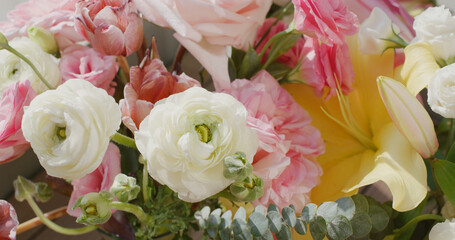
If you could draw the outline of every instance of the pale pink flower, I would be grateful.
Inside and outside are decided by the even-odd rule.
[[[28,2],[22,3],[16,6],[16,8],[7,14],[8,21],[4,22],[0,22],[0,31],[10,40],[19,36],[27,36],[27,29],[32,26],[38,26],[48,30],[53,33],[61,50],[73,44],[78,41],[82,41],[84,39],[74,30],[74,18],[75,4],[78,0],[29,0]]]
[[[296,29],[311,37],[315,38],[330,46],[333,44],[342,44],[344,41],[345,35],[351,35],[356,33],[359,24],[358,21],[357,16],[348,9],[343,0],[292,0],[294,7],[294,20],[296,25]]]
[[[311,125],[311,118],[307,112],[298,105],[288,93],[277,82],[270,74],[263,70],[253,77],[250,81],[242,79],[233,81],[231,88],[225,91],[244,104],[248,112],[248,125],[257,131],[259,142],[259,147],[253,161],[253,172],[264,180],[264,195],[254,203],[266,205],[273,203],[280,207],[288,206],[292,203],[299,212],[310,200],[310,190],[319,183],[319,178],[322,174],[322,169],[314,158],[324,152],[324,145],[319,130]]]
[[[354,73],[349,53],[349,49],[347,44],[344,40],[342,44],[335,44],[331,46],[321,43],[320,45],[318,39],[313,39],[313,43],[315,54],[313,61],[314,74],[312,78],[306,78],[306,83],[314,87],[317,93],[321,95],[325,93],[327,98],[334,96],[336,96],[336,90],[340,87],[343,94],[347,94],[352,90],[352,86],[354,79]]]
[[[107,56],[100,53],[91,48],[79,45],[75,45],[68,48],[63,52],[59,65],[60,72],[62,73],[63,82],[73,78],[82,79],[90,82],[95,86],[106,90],[109,95],[113,95],[115,91],[115,84],[114,79],[119,67],[115,56]]]
[[[72,216],[77,217],[80,215],[81,211],[80,209],[73,210],[72,208],[77,199],[91,192],[108,191],[114,182],[115,176],[121,173],[121,166],[120,161],[121,155],[118,147],[114,143],[109,143],[106,153],[100,166],[93,172],[88,174],[81,178],[72,181],[73,191],[70,198],[67,209],[67,213]]]
[[[19,223],[18,221],[16,212],[12,205],[8,202],[4,200],[0,200],[0,240],[15,240],[16,238],[16,230],[17,226]]]
[[[143,25],[142,20],[137,11],[135,4],[130,0],[84,0],[77,3],[76,15],[76,30],[83,35],[85,39],[89,41],[94,49],[105,55],[119,55],[128,56],[140,48],[143,38]]]
[[[0,100],[0,163],[4,163],[14,159],[22,155],[30,146],[23,136],[21,128],[21,124],[24,111],[23,107],[29,105],[31,100],[36,96],[36,92],[32,89],[29,81],[24,81],[22,82],[18,82],[9,86],[3,94]]]
[[[229,87],[228,60],[226,50],[226,46],[233,46],[237,48],[245,50],[253,43],[257,28],[262,24],[273,0],[221,0],[217,1],[197,0],[188,1],[176,0],[170,0],[166,1],[158,0],[135,0],[138,8],[146,19],[160,26],[173,28],[176,32],[174,35],[179,42],[205,67],[212,77],[217,90]]]
[[[161,60],[157,59],[147,59],[143,67],[133,66],[130,70],[130,83],[127,84],[124,89],[124,99],[120,100],[119,104],[122,112],[122,122],[133,132],[137,131],[139,126],[142,121],[150,112],[156,102],[161,99],[166,98],[175,93],[182,92],[191,87],[196,86],[200,86],[199,82],[183,74],[179,75],[175,75],[168,72]]]

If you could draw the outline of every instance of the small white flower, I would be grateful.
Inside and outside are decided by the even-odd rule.
[[[451,64],[449,65],[437,70],[436,71],[433,77],[429,82],[428,87],[428,103],[432,110],[437,113],[444,117],[449,118],[455,118],[455,64]]]
[[[19,81],[29,80],[33,89],[37,92],[40,93],[49,89],[42,82],[28,64],[15,55],[6,50],[0,50],[0,96],[8,86]],[[61,77],[58,65],[58,60],[51,55],[43,51],[41,47],[37,43],[26,37],[19,37],[21,38],[16,38],[9,42],[12,47],[29,59],[48,82],[53,86],[57,86],[61,81]]]
[[[94,87],[91,83],[78,79],[70,79],[55,90],[46,91],[33,99],[29,107],[25,111],[22,121],[22,129],[25,139],[29,141],[41,164],[49,175],[69,179],[79,178],[95,170],[101,163],[110,141],[109,137],[114,134],[119,127],[121,120],[121,111],[113,98],[107,94],[105,90]]]
[[[166,185],[179,194],[179,198],[185,201],[192,202],[200,201],[221,191],[232,183],[232,179],[226,179],[223,175],[223,159],[238,152],[245,152],[247,160],[251,163],[258,146],[257,134],[247,126],[247,111],[243,105],[230,95],[222,93],[212,93],[202,88],[194,87],[181,93],[175,94],[158,102],[148,116],[143,120],[135,134],[136,145],[147,161],[149,174],[160,183]]]
[[[416,32],[416,39],[419,41],[423,41],[427,42],[431,45],[433,53],[437,59],[441,58],[445,60],[455,56],[455,19],[447,8],[441,6],[439,7],[431,7],[427,9],[419,15],[415,17],[413,27]]]
[[[359,29],[358,40],[359,45],[359,49],[364,53],[369,54],[381,54],[391,43],[381,39],[392,39],[394,36],[393,30],[397,33],[399,32],[399,28],[394,24],[384,11],[379,8],[375,7],[372,11],[370,15],[362,24]]]
[[[455,239],[455,219],[450,220],[452,221],[446,220],[445,222],[434,225],[429,234],[429,240],[442,240]]]

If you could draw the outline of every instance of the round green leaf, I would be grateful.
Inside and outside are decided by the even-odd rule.
[[[280,231],[283,224],[282,219],[279,213],[275,211],[270,211],[267,213],[267,217],[269,220],[269,226],[270,230],[274,233],[278,233]]]
[[[305,221],[309,222],[311,220],[315,217],[317,210],[317,205],[313,203],[311,203],[307,205],[303,208],[301,215]]]
[[[244,208],[242,207],[240,207],[237,211],[235,215],[234,214],[234,219],[240,219],[244,221],[246,220],[246,212]]]
[[[229,211],[224,212],[221,217],[221,224],[220,222],[219,228],[220,230],[224,229],[229,228],[232,222],[232,214],[231,210],[227,210]]]
[[[311,235],[312,236],[314,240],[321,240],[326,236],[327,232],[327,227],[326,222],[322,216],[315,216],[310,222],[309,224],[309,228]]]
[[[289,226],[285,225],[283,225],[281,229],[278,233],[275,234],[275,236],[277,239],[278,240],[287,240],[292,239],[292,234],[290,230]]]
[[[234,239],[243,240],[251,240],[251,235],[248,230],[246,223],[244,220],[238,218],[234,218],[232,225],[233,225]]]
[[[330,222],[337,216],[338,210],[338,204],[335,202],[325,202],[321,204],[317,210],[317,215],[322,217],[324,218],[326,222]]]
[[[353,234],[353,230],[348,218],[342,215],[337,215],[332,221],[327,224],[327,235],[329,239],[338,240],[343,240],[347,238]]]
[[[285,221],[290,227],[294,227],[296,223],[296,213],[294,209],[290,207],[284,207],[282,210],[282,214]]]
[[[356,239],[362,238],[367,236],[370,232],[372,228],[372,223],[370,218],[368,214],[364,212],[357,212],[351,221],[351,225],[353,230],[353,237]]]
[[[387,226],[389,222],[389,217],[387,213],[381,206],[377,205],[371,205],[370,203],[369,210],[369,215],[371,219],[372,225],[372,232],[376,233],[381,231],[385,229]]]
[[[355,204],[355,208],[356,212],[361,212],[368,213],[369,209],[369,206],[368,201],[366,197],[360,194],[357,194],[351,197]]]
[[[271,211],[280,212],[278,207],[274,204],[269,204],[267,211],[270,212]]]
[[[346,218],[350,220],[353,218],[355,211],[355,204],[353,200],[349,197],[344,197],[339,199],[335,202],[338,204],[338,215],[342,215],[346,217]]]
[[[297,233],[301,235],[305,235],[307,231],[307,223],[300,217],[298,218],[297,219],[296,224],[294,228]]]
[[[250,227],[252,235],[255,236],[261,236],[265,234],[268,229],[268,220],[265,216],[260,213],[256,212],[253,212],[249,217],[248,222],[248,226]]]

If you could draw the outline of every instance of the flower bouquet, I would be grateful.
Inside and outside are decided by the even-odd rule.
[[[46,182],[33,182],[19,175],[14,182],[16,200],[27,202],[38,218],[19,224],[14,207],[6,201],[0,200],[0,239],[12,239],[38,224],[44,224],[60,234],[77,235],[97,230],[115,239],[433,239],[455,239],[455,144],[455,18],[451,12],[455,6],[451,1],[399,0],[234,0],[29,0],[8,13],[8,21],[0,23],[0,163],[12,162],[31,147],[48,176]],[[78,228],[68,228],[51,221],[63,213],[43,213],[37,203],[49,200],[55,192],[70,197],[64,211],[82,225]],[[172,64],[164,64],[159,55],[164,48],[155,42],[162,37],[145,30],[146,21],[171,30],[179,45]],[[367,191],[381,181],[387,186],[386,190]]]

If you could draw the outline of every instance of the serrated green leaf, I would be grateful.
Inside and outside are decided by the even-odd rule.
[[[339,199],[335,202],[338,204],[338,215],[342,215],[346,217],[347,219],[351,220],[355,213],[355,204],[351,197],[344,197]]]
[[[275,211],[270,211],[267,213],[267,217],[269,220],[269,226],[270,230],[274,233],[278,233],[281,229],[283,224],[282,219],[279,213]]]
[[[240,219],[244,221],[246,221],[246,212],[244,208],[242,207],[240,207],[237,211],[234,216],[234,219]]]
[[[313,240],[323,240],[327,233],[327,226],[326,222],[322,216],[316,216],[310,221],[309,226],[309,228],[311,235],[313,238]]]
[[[245,78],[249,79],[250,78],[257,72],[260,70],[260,59],[258,55],[254,49],[250,46],[250,47],[247,52],[243,59],[237,74],[237,78],[241,79]]]
[[[455,205],[455,189],[453,186],[455,182],[455,163],[447,161],[448,160],[438,160],[432,164],[437,182],[446,196],[453,205]]]
[[[222,230],[230,227],[230,226],[232,222],[232,214],[231,210],[227,210],[229,211],[224,212],[221,217],[221,222],[219,226],[219,229]]]
[[[330,222],[337,216],[338,210],[338,204],[335,202],[323,202],[318,208],[316,214],[324,218],[326,222]]]
[[[368,201],[366,197],[360,194],[357,194],[353,196],[350,198],[354,201],[355,205],[356,212],[361,212],[368,213],[369,209],[369,206]]]
[[[266,233],[262,236],[258,237],[253,236],[253,240],[274,240],[274,237],[270,230],[267,229]]]
[[[245,240],[251,240],[251,235],[248,230],[246,222],[243,220],[238,218],[234,218],[232,225],[233,225],[234,239]]]
[[[353,230],[348,218],[343,215],[337,215],[332,221],[327,224],[327,235],[329,239],[338,240],[342,240],[346,239],[353,234]]]
[[[369,215],[371,219],[372,225],[372,232],[376,233],[381,231],[385,229],[387,226],[389,222],[389,217],[386,211],[378,204],[372,205],[370,201],[369,211]]]
[[[290,227],[294,227],[296,223],[296,214],[295,209],[294,209],[290,207],[284,207],[282,210],[282,215],[285,221]]]
[[[300,217],[298,218],[297,219],[296,224],[294,228],[297,233],[301,235],[305,235],[307,231],[307,223]]]
[[[357,212],[354,216],[351,221],[351,225],[353,230],[353,237],[356,239],[362,238],[368,236],[372,228],[372,223],[370,218],[368,214],[364,212]]]
[[[290,230],[289,226],[285,225],[283,225],[281,229],[278,233],[275,234],[276,239],[279,240],[287,240],[292,239],[292,232]]]
[[[303,209],[301,215],[305,221],[309,222],[311,220],[315,217],[317,210],[317,205],[313,203],[309,203],[311,204],[307,204]]]
[[[280,212],[278,207],[274,204],[272,203],[273,204],[269,204],[267,211],[268,212],[272,211],[279,212]]]
[[[258,212],[254,212],[249,216],[248,223],[249,228],[250,226],[251,234],[254,236],[261,236],[265,234],[268,229],[268,220],[265,216]]]

